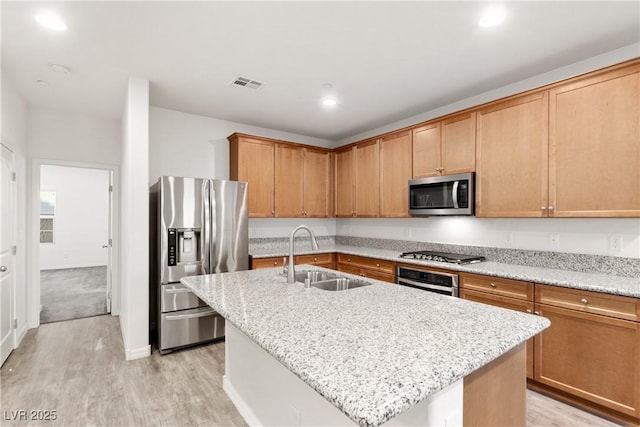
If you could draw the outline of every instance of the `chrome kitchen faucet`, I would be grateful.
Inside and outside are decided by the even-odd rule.
[[[294,246],[294,239],[296,232],[301,229],[305,229],[309,234],[311,238],[311,244],[312,250],[318,250],[319,248],[317,243],[316,238],[313,232],[310,228],[305,225],[300,225],[291,231],[289,238],[289,257],[287,275],[287,283],[295,283]]]

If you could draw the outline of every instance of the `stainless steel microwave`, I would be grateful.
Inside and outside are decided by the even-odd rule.
[[[474,215],[475,200],[474,173],[460,174],[410,180],[408,184],[409,214],[413,216],[464,215]]]

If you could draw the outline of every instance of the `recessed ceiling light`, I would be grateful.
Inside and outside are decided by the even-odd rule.
[[[38,23],[46,28],[57,31],[63,31],[67,29],[66,25],[58,16],[48,13],[44,13],[33,16]]]
[[[335,99],[331,98],[326,98],[322,100],[322,105],[328,107],[332,107],[336,105],[337,105],[337,101]]]
[[[481,17],[478,23],[479,27],[492,27],[497,25],[504,21],[506,17],[506,12],[501,9],[495,8],[486,11]]]
[[[64,74],[68,74],[70,71],[71,70],[67,67],[59,64],[49,64],[50,69],[55,72]]]

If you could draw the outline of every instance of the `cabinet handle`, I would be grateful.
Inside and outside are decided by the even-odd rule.
[[[546,211],[547,207],[546,206],[542,206],[541,209],[542,211]]]
[[[540,312],[538,311],[534,311],[535,316],[536,315],[540,315]]]
[[[376,263],[376,267],[380,267],[380,264],[378,263]]]
[[[314,257],[314,262],[317,262],[318,261],[317,257]]]
[[[549,211],[553,211],[554,209],[554,207],[553,206],[549,206],[548,209]]]
[[[586,305],[587,303],[588,305],[588,300],[586,298],[582,298],[581,301],[581,303]]]
[[[490,284],[491,287],[495,288],[496,286],[492,281]]]
[[[531,313],[531,310],[530,309],[526,309],[527,314],[528,313]]]
[[[272,216],[275,216],[275,210],[272,210],[271,212]]]

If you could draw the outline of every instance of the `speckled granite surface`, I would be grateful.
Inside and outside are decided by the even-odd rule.
[[[549,326],[549,321],[545,318],[371,280],[372,285],[346,291],[332,292],[313,288],[305,290],[302,284],[288,284],[277,268],[183,278],[183,283],[286,367],[361,426],[377,426],[489,362]]]
[[[627,262],[629,268],[623,269],[625,275],[606,273],[588,272],[559,268],[551,262],[546,266],[519,264],[529,261],[524,255],[520,258],[510,258],[510,262],[495,262],[493,257],[485,252],[461,251],[459,246],[452,248],[450,244],[445,247],[429,247],[429,244],[414,242],[415,247],[397,247],[387,242],[402,242],[400,241],[386,240],[387,248],[356,246],[341,244],[345,239],[338,237],[335,245],[320,245],[318,253],[327,252],[334,252],[372,257],[424,266],[438,267],[453,270],[566,287],[640,298],[640,270],[636,275],[636,264],[640,265],[640,260],[625,258],[615,264],[618,269]],[[486,256],[488,261],[475,264],[461,265],[399,258],[400,252],[427,249]],[[269,248],[255,249],[250,248],[250,253],[256,258],[287,255],[288,246],[272,244]],[[582,256],[589,258],[591,263],[597,263],[599,257],[604,263],[615,257],[600,257],[576,254],[561,254],[575,257],[575,263],[565,264],[575,268]],[[297,243],[296,254],[304,254],[313,253],[305,243]],[[353,243],[370,243],[376,239],[345,240]],[[517,251],[521,252],[535,252],[533,251]]]

